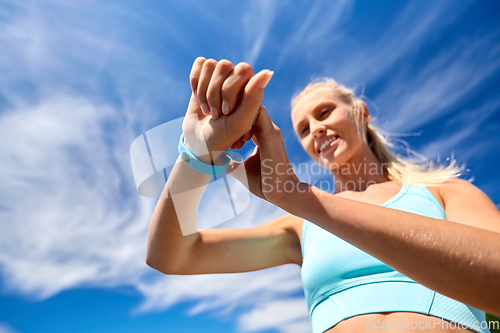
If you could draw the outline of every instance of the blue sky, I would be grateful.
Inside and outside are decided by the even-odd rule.
[[[315,77],[330,76],[362,93],[380,128],[394,135],[401,152],[405,153],[404,139],[417,154],[442,162],[452,155],[470,170],[463,178],[471,178],[496,204],[500,204],[500,180],[498,176],[500,132],[500,26],[498,22],[499,4],[493,1],[250,1],[226,2],[130,0],[118,1],[27,1],[1,0],[0,5],[0,267],[0,333],[25,332],[311,332],[298,266],[288,265],[246,274],[190,276],[165,276],[148,267],[144,261],[148,226],[156,201],[137,195],[130,162],[129,146],[136,137],[156,126],[184,115],[190,93],[188,78],[191,63],[198,56],[249,62],[256,70],[267,68],[276,72],[266,91],[265,103],[274,122],[282,128],[291,163],[311,163],[294,136],[289,117],[289,102],[293,94]],[[262,224],[284,212],[252,197],[248,209],[222,226],[238,228]],[[240,151],[244,156],[253,148],[249,145]]]

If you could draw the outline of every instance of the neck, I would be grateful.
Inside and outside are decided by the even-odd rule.
[[[337,168],[331,170],[333,176],[335,181],[335,194],[347,190],[363,192],[371,185],[389,181],[389,178],[384,173],[382,164],[367,146],[367,151],[365,151],[361,154],[359,154]]]

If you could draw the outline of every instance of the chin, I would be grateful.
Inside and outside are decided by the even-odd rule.
[[[318,161],[317,162],[322,166],[333,172],[334,170],[338,170],[339,167],[348,162],[349,158],[348,156],[341,151],[336,150],[332,153],[331,153],[324,157],[320,157]]]
[[[317,161],[317,163],[329,170],[333,170],[338,168],[337,167],[340,163],[339,164],[337,157],[336,159],[333,155],[328,158],[326,158],[320,157]]]

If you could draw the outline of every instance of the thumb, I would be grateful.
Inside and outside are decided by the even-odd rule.
[[[195,114],[197,115],[199,119],[203,118],[204,116],[201,109],[200,105],[194,93],[192,93],[190,99],[186,114],[187,115]]]
[[[226,173],[230,175],[244,185],[248,189],[253,192],[255,185],[255,179],[260,176],[260,156],[259,147],[256,146],[252,154],[245,160],[241,162],[233,161],[230,163]]]
[[[286,149],[284,145],[282,132],[279,127],[274,124],[269,116],[265,107],[261,105],[255,122],[254,129],[254,136],[259,144],[261,159],[264,161],[269,159],[277,163],[281,162],[287,165],[289,164],[288,155],[287,157]]]
[[[248,131],[249,124],[254,120],[259,108],[259,105],[263,102],[265,88],[273,76],[274,72],[267,70],[262,70],[251,78],[245,87],[241,103],[236,110],[229,114],[229,117],[236,128],[241,127],[245,128],[245,132]]]
[[[260,168],[260,150],[259,146],[256,146],[252,154],[244,161],[243,162],[247,170],[255,170],[256,168]]]
[[[266,138],[269,138],[278,133],[282,133],[278,126],[273,123],[269,115],[265,106],[261,105],[257,114],[256,118],[254,122],[255,132],[255,136],[260,146]]]

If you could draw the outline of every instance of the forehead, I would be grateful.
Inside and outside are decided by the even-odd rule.
[[[332,88],[328,87],[318,87],[302,96],[298,100],[293,108],[291,113],[292,123],[297,124],[301,119],[305,118],[308,114],[313,112],[316,108],[324,104],[331,103],[338,104],[342,102],[338,95],[334,92]]]

